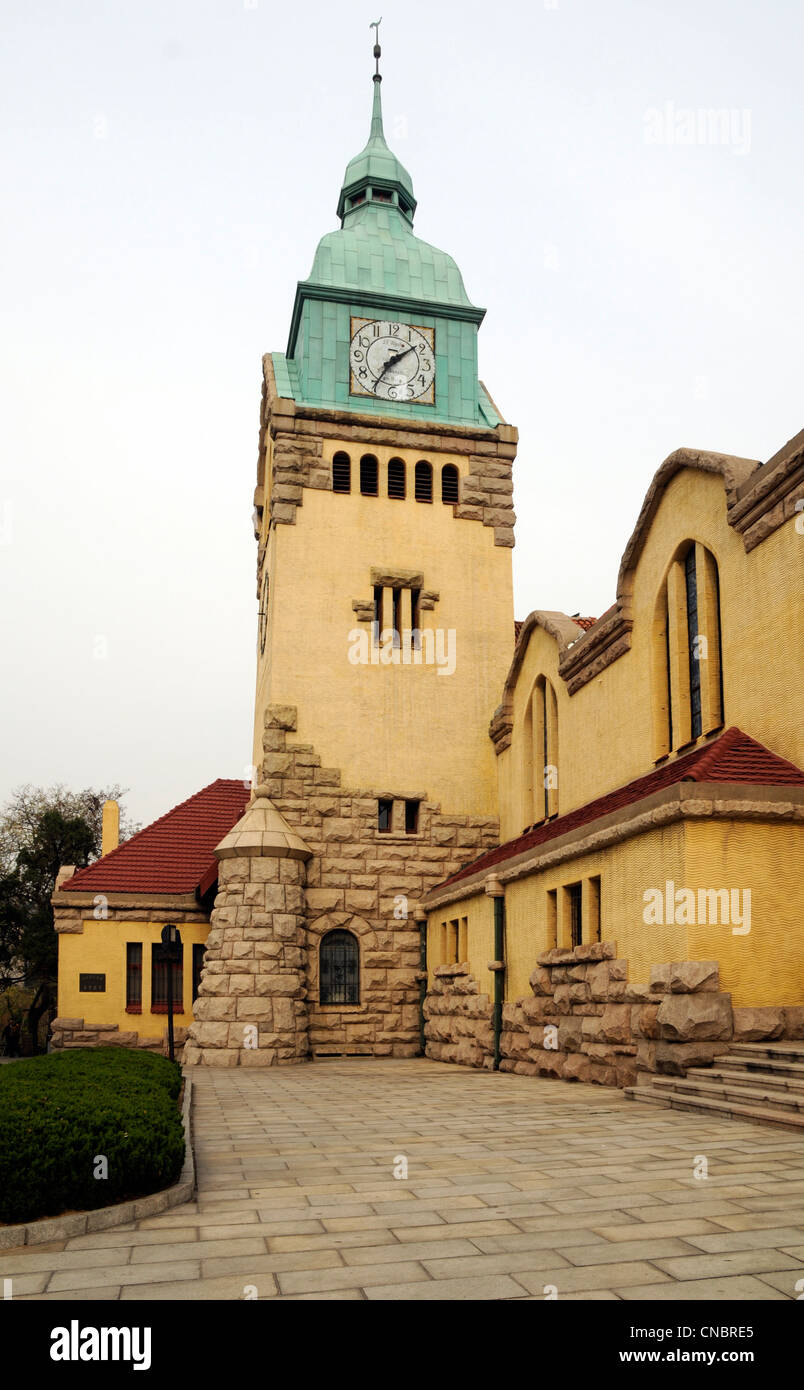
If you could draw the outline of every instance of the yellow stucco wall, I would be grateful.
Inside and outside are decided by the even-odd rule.
[[[687,882],[692,889],[726,887],[741,894],[736,903],[744,917],[745,889],[751,889],[749,932],[742,930],[747,923],[720,925],[697,925],[689,929],[689,957],[720,960],[721,988],[732,993],[734,1006],[797,1005],[804,1003],[804,892],[801,869],[804,853],[804,831],[801,825],[709,821],[688,826]]]
[[[497,767],[488,730],[514,650],[511,549],[494,544],[493,528],[453,516],[453,507],[440,501],[440,469],[452,462],[465,477],[470,465],[462,456],[328,440],[323,447],[326,463],[342,448],[352,459],[352,493],[344,495],[307,488],[294,525],[279,525],[270,532],[267,561],[271,594],[265,655],[258,661],[254,761],[259,766],[265,705],[272,703],[298,707],[298,741],[312,744],[326,766],[341,769],[343,785],[425,795],[445,809],[468,815],[497,815]],[[372,600],[371,567],[423,572],[423,588],[439,592],[436,608],[421,612],[421,627],[456,631],[455,673],[440,675],[436,666],[354,666],[348,659],[350,631],[371,629],[356,621],[352,600]],[[407,465],[407,498],[401,502],[382,495],[388,457],[402,457]],[[359,457],[370,450],[379,459],[380,497],[362,497],[359,492]],[[433,463],[433,504],[413,500],[414,464],[421,457]]]
[[[558,706],[558,810],[561,815],[653,769],[655,746],[651,692],[653,623],[657,597],[670,562],[684,540],[697,540],[715,555],[719,569],[725,726],[736,725],[777,753],[800,766],[804,763],[804,726],[795,692],[804,688],[804,605],[801,601],[801,542],[793,518],[746,555],[742,536],[727,524],[724,486],[721,476],[686,467],[672,478],[662,496],[633,577],[631,649],[570,697],[559,674],[557,642],[541,627],[533,632],[513,696],[514,727],[511,746],[499,758],[502,839],[517,836],[528,822],[523,789],[527,702],[537,677],[547,675],[555,688]]]
[[[488,969],[488,964],[493,958],[494,935],[493,930],[493,900],[483,891],[469,898],[457,902],[447,910],[436,910],[428,916],[427,953],[428,979],[432,984],[434,970],[440,964],[451,963],[443,948],[444,928],[449,932],[450,922],[466,920],[467,951],[460,953],[460,960],[468,964],[480,987],[481,992],[489,992],[492,988],[492,976]]]
[[[164,922],[116,921],[111,917],[106,920],[84,919],[83,933],[63,933],[59,934],[58,1001],[59,1017],[83,1018],[87,1028],[101,1024],[117,1024],[121,1032],[136,1032],[144,1037],[162,1037],[166,1026],[166,1014],[150,1012],[151,945],[160,943]],[[182,922],[180,928],[183,949],[183,1007],[173,1010],[177,1025],[187,1027],[192,1019],[192,945],[206,942],[209,926],[207,922]],[[126,947],[129,942],[141,942],[143,947],[142,1013],[126,1013]],[[106,992],[100,993],[79,991],[80,973],[102,973],[106,975]]]

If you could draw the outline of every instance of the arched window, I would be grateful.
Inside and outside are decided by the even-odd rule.
[[[378,463],[376,457],[369,454],[362,457],[360,461],[360,490],[363,495],[378,496]]]
[[[432,465],[428,462],[421,460],[415,464],[415,501],[432,503]]]
[[[351,932],[339,929],[328,932],[321,941],[319,956],[319,1000],[321,1004],[359,1004],[359,948],[357,939]]]
[[[447,464],[442,468],[441,479],[441,493],[442,503],[449,504],[457,504],[459,499],[458,488],[458,471],[455,465]]]
[[[526,825],[537,824],[558,814],[558,718],[556,694],[551,682],[544,676],[539,676],[534,683],[525,711],[523,730],[523,799]]]
[[[719,580],[717,563],[713,554],[699,542],[686,541],[678,550],[665,576],[657,598],[653,626],[653,682],[654,758],[659,759],[720,727],[724,720]]]
[[[388,463],[387,486],[387,494],[389,498],[404,500],[406,495],[406,470],[404,461],[399,458],[391,458]]]
[[[341,451],[334,455],[332,466],[332,481],[333,491],[340,493],[349,493],[351,489],[351,463],[350,456],[346,453]]]

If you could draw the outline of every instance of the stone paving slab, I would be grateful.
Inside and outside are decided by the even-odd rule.
[[[542,1300],[553,1295],[569,1300],[795,1300],[804,1274],[804,1144],[800,1137],[709,1115],[632,1106],[617,1091],[550,1080],[474,1071],[429,1061],[355,1058],[263,1070],[194,1070],[194,1124],[198,1187],[194,1201],[115,1229],[61,1238],[47,1245],[0,1252],[0,1277],[12,1278],[13,1296],[24,1299],[237,1300],[255,1296],[268,1300]],[[696,1179],[693,1166],[704,1155],[710,1176]],[[407,1178],[393,1175],[401,1156],[407,1160]]]

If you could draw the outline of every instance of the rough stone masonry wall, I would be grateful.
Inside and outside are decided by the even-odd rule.
[[[709,1065],[735,1041],[804,1036],[804,1008],[732,1009],[730,995],[720,991],[717,961],[684,961],[653,966],[648,984],[628,983],[628,961],[617,958],[614,943],[597,943],[566,950],[555,949],[540,955],[530,980],[532,995],[502,1006],[501,1070],[623,1087],[637,1083],[641,1074],[661,1073],[683,1075],[689,1067]],[[491,1003],[465,965],[438,967],[425,1002],[427,1056],[476,1067],[492,1065]]]
[[[244,856],[221,859],[219,867],[219,889],[212,913],[200,989],[183,1061],[190,1065],[201,1063],[212,1066],[264,1066],[300,1060],[308,1054],[307,1011],[305,1000],[304,863],[300,859]]]
[[[464,963],[436,967],[431,988],[426,997],[424,1006],[426,1046],[426,1055],[431,1059],[491,1070],[493,1063],[493,1038],[490,995],[480,993],[478,982]]]
[[[394,795],[396,788],[343,789],[339,770],[325,767],[311,745],[301,745],[289,737],[297,727],[295,707],[270,705],[265,714],[263,781],[273,804],[314,853],[307,863],[305,890],[309,1043],[311,1052],[411,1056],[419,1052],[419,931],[412,914],[414,904],[423,894],[499,840],[497,819],[448,815],[437,804],[421,800],[418,835],[377,833],[377,798]],[[322,935],[336,927],[353,931],[360,942],[361,1004],[323,1007],[318,1003],[318,948]]]
[[[60,1017],[53,1020],[51,1045],[53,1049],[118,1046],[145,1049],[168,1055],[167,1024],[161,1038],[140,1036],[137,1031],[120,1030],[118,1024],[86,1024],[83,1018]],[[182,1061],[182,1051],[188,1029],[175,1025],[174,1030],[175,1057]]]

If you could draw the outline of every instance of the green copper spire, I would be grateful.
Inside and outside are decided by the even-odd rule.
[[[351,160],[347,166],[337,208],[337,212],[343,227],[359,214],[361,220],[366,214],[381,208],[394,207],[408,224],[412,224],[416,204],[411,177],[402,164],[390,150],[385,139],[383,124],[381,98],[381,75],[379,71],[380,45],[375,41],[374,50],[376,70],[373,76],[373,104],[369,139],[363,150]],[[370,27],[378,28],[380,21]]]

